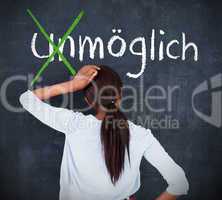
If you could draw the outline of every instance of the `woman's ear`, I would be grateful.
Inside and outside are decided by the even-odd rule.
[[[121,99],[122,98],[118,97],[115,103],[116,107],[119,108],[121,103]]]

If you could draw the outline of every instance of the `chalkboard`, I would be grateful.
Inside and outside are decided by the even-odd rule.
[[[221,90],[222,80],[222,48],[221,1],[199,0],[176,1],[164,0],[145,0],[131,1],[123,0],[101,1],[51,0],[27,1],[23,0],[17,1],[9,0],[1,3],[0,10],[0,22],[1,26],[0,37],[0,76],[1,96],[0,119],[0,193],[1,199],[31,200],[48,199],[59,199],[59,173],[64,142],[64,136],[44,125],[26,112],[21,112],[18,99],[20,94],[29,88],[47,85],[67,80],[71,77],[72,73],[56,54],[39,79],[31,87],[31,82],[38,71],[47,59],[50,52],[49,43],[26,10],[29,9],[51,37],[56,45],[81,11],[85,13],[73,32],[69,35],[62,52],[72,67],[77,70],[83,65],[88,63],[105,64],[116,70],[122,77],[124,84],[134,87],[138,93],[135,109],[126,113],[129,119],[139,124],[145,119],[148,123],[144,125],[151,130],[167,151],[185,171],[190,185],[189,195],[180,197],[185,200],[200,200],[218,199],[221,191],[222,163],[222,128]],[[138,200],[153,199],[165,189],[166,184],[160,175],[150,164],[143,160],[141,167],[141,189],[135,194]],[[104,46],[104,51],[100,52],[98,48],[94,52],[90,52],[88,42],[85,46],[84,52],[80,52],[80,36],[83,41],[88,36],[93,42],[96,37],[100,38]],[[74,99],[69,98],[66,107],[70,108],[74,106],[77,110],[85,107],[81,91],[75,95]],[[146,100],[145,94],[149,88],[149,96],[159,97],[159,99],[149,99],[149,105],[140,108]],[[61,104],[61,97],[52,98],[51,104],[57,106]],[[125,108],[131,106],[134,102],[130,99],[124,102]],[[155,32],[155,45],[152,50],[152,39]],[[115,42],[111,43],[114,36],[122,38]],[[131,95],[131,90],[125,90],[124,95]],[[185,51],[186,44],[191,44]],[[141,91],[141,84],[145,87]]]

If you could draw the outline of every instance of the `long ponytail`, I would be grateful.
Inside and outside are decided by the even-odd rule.
[[[117,108],[116,109],[115,104],[116,103],[112,102],[106,106],[107,110],[105,117],[103,120],[101,127],[101,141],[103,148],[104,155],[105,161],[106,166],[110,175],[111,180],[114,185],[118,180],[121,174],[121,173],[124,169],[125,154],[126,150],[127,150],[129,161],[130,161],[129,147],[129,143],[130,137],[128,123],[126,116]]]
[[[101,143],[104,156],[105,163],[111,179],[112,183],[115,185],[124,169],[125,156],[126,150],[128,154],[129,163],[130,162],[129,143],[130,139],[129,126],[126,116],[121,112],[119,107],[116,104],[117,97],[121,97],[122,82],[120,76],[113,70],[109,67],[105,66],[99,66],[100,68],[97,75],[94,80],[93,79],[94,84],[89,84],[84,90],[86,99],[94,108],[98,112],[102,106],[105,111],[105,116],[102,122],[101,129]]]

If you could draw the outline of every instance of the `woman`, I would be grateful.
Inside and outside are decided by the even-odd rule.
[[[120,109],[122,82],[118,74],[110,68],[106,66],[100,66],[88,65],[81,68],[77,74],[72,80],[46,87],[37,89],[33,91],[28,90],[20,96],[20,101],[24,108],[41,121],[47,125],[65,134],[65,142],[60,175],[60,200],[113,200],[134,199],[133,194],[140,188],[140,163],[143,156],[149,162],[159,171],[168,184],[167,189],[155,200],[175,200],[177,196],[187,194],[188,188],[188,183],[183,169],[175,163],[152,134],[150,130],[135,124],[126,118]],[[86,103],[95,109],[96,115],[86,115],[80,112],[74,112],[70,110],[62,108],[54,107],[42,101],[58,95],[80,91],[84,91]]]

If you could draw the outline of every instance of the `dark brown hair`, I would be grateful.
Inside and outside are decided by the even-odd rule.
[[[92,104],[97,113],[97,111],[102,108],[106,114],[102,122],[101,129],[101,139],[106,167],[110,175],[111,180],[114,185],[117,182],[124,168],[125,154],[127,150],[129,160],[130,162],[129,148],[129,142],[130,138],[128,121],[126,117],[120,109],[116,104],[116,100],[118,96],[121,97],[122,82],[120,76],[113,70],[107,66],[99,66],[100,68],[97,75],[93,81],[84,90],[85,96],[90,104]]]

